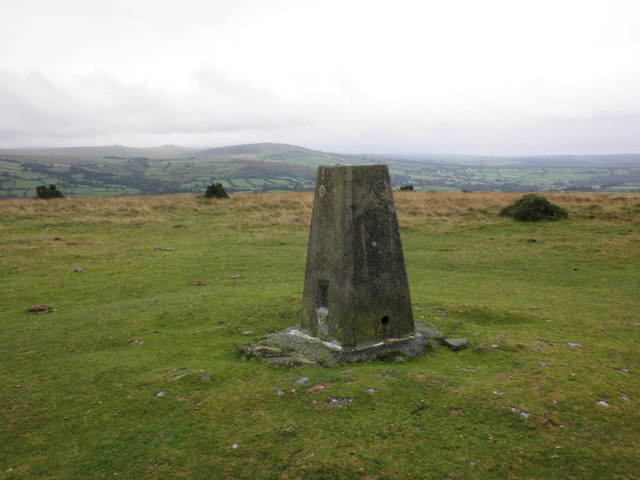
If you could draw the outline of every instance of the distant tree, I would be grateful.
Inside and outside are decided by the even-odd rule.
[[[414,186],[409,184],[405,185],[400,186],[399,190],[402,191],[414,191]]]
[[[218,182],[210,185],[207,188],[204,195],[207,198],[228,198],[228,195],[224,188],[222,184]]]
[[[36,194],[37,198],[43,199],[58,198],[64,198],[64,196],[57,186],[53,184],[49,185],[50,186],[43,185],[36,187]]]

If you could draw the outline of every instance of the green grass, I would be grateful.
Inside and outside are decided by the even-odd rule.
[[[628,479],[637,478],[640,419],[639,252],[640,197],[563,197],[556,200],[571,213],[568,221],[528,224],[496,217],[506,197],[417,193],[397,196],[415,319],[434,322],[449,335],[469,337],[472,348],[456,353],[443,348],[406,362],[377,361],[326,368],[274,368],[255,360],[243,361],[235,345],[296,323],[302,289],[309,224],[298,219],[301,211],[308,217],[309,194],[234,196],[228,201],[208,201],[188,196],[58,201],[15,200],[0,203],[0,407],[0,479],[179,478],[323,479],[327,478],[398,479],[414,478],[489,479]],[[28,314],[24,309],[39,302],[56,308],[49,314]],[[345,407],[329,407],[330,398],[353,398]],[[307,387],[293,384],[302,375],[311,379]],[[322,382],[327,387],[316,394],[306,389]],[[191,280],[207,280],[207,286],[188,286]],[[435,210],[446,200],[449,210]],[[526,419],[511,408],[530,414]]]

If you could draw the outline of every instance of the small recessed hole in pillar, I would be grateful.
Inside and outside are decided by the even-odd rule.
[[[388,316],[384,316],[381,318],[381,322],[383,325],[387,325],[389,322],[389,318]]]

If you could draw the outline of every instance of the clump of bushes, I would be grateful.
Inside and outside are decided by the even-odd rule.
[[[204,196],[207,198],[228,198],[228,195],[221,183],[215,183],[208,186],[205,192]]]
[[[414,191],[414,186],[409,184],[408,185],[404,185],[400,186],[399,190],[402,191]]]
[[[36,194],[37,198],[41,199],[60,198],[64,198],[64,196],[55,184],[48,185],[50,186],[44,185],[38,186],[36,189]]]
[[[568,212],[564,209],[552,203],[543,196],[534,194],[526,194],[510,205],[502,209],[499,214],[501,216],[508,216],[520,221],[530,221],[553,220],[564,219],[568,217]]]

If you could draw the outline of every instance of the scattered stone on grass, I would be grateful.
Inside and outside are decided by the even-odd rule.
[[[294,381],[294,384],[299,385],[305,385],[309,383],[309,378],[307,377],[301,377]]]
[[[615,369],[618,371],[624,373],[628,373],[628,369],[624,368],[618,368],[620,369]]]
[[[200,377],[200,381],[204,382],[208,382],[211,381],[212,377],[210,376],[212,375],[206,374]]]
[[[396,355],[392,357],[392,361],[395,363],[405,362],[405,358],[399,355]]]
[[[328,388],[329,388],[329,384],[325,382],[326,383],[323,383],[317,384],[305,390],[304,393],[315,394],[320,392]]]
[[[540,307],[538,306],[532,305],[527,307],[529,309],[540,309]]]
[[[375,393],[377,390],[373,388],[368,388],[363,391],[366,393]]]
[[[145,343],[144,341],[140,340],[133,340],[132,343],[136,345],[144,345]]]
[[[228,278],[232,279],[237,279],[241,278],[241,275],[237,274],[235,275],[233,275]]]
[[[457,367],[461,370],[469,372],[476,372],[477,370],[478,369],[466,367]]]
[[[273,393],[278,396],[285,395],[286,392],[283,390],[279,388],[275,388],[274,390],[273,388]]]
[[[572,347],[582,347],[582,345],[580,343],[568,342],[567,341],[566,345]]]
[[[196,280],[192,281],[189,281],[188,284],[190,286],[207,285],[208,283],[208,281],[204,280]]]
[[[171,251],[176,250],[176,247],[158,247],[154,248],[154,251]]]
[[[596,402],[597,404],[605,407],[609,407],[611,405],[608,402],[602,399],[601,399]]]
[[[429,322],[422,324],[416,321],[416,331],[425,334],[428,338],[436,340],[440,340],[444,339],[445,335],[439,330],[433,322]]]
[[[27,312],[42,313],[49,313],[54,311],[53,307],[50,306],[45,304],[36,304],[26,309]]]
[[[327,401],[327,405],[331,406],[332,407],[340,407],[345,406],[351,403],[352,403],[353,399],[351,398],[333,398]]]
[[[519,414],[521,416],[525,419],[527,419],[529,418],[531,414],[528,413],[520,410],[514,407],[510,407],[510,410],[515,413]]]
[[[167,392],[165,391],[161,391],[157,393],[156,392],[155,396],[160,397],[161,397],[165,396]]]
[[[190,374],[187,372],[183,373],[182,373],[175,376],[172,378],[175,380],[182,378]]]
[[[619,397],[624,400],[626,401],[630,401],[630,397],[629,396],[624,394],[620,394]]]
[[[496,391],[494,389],[493,394],[502,396],[503,394],[504,396],[504,392]]]
[[[250,335],[254,334],[254,332],[249,330],[245,330],[241,332],[244,335]]]
[[[467,347],[468,342],[468,338],[445,338],[444,341],[445,345],[454,351],[458,351],[463,349]]]
[[[231,446],[231,448],[235,449],[239,448],[239,444],[237,443],[233,443]]]

